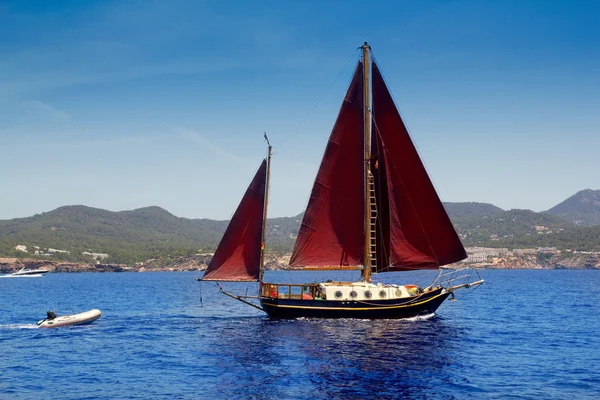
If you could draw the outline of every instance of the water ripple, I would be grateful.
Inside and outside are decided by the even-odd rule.
[[[596,317],[600,302],[599,271],[487,271],[484,277],[495,284],[481,287],[472,297],[457,294],[458,302],[445,302],[435,315],[408,320],[389,321],[300,319],[291,321],[269,319],[261,313],[219,294],[216,286],[202,284],[203,307],[199,306],[200,289],[194,273],[102,274],[49,274],[41,280],[0,280],[0,361],[2,365],[0,397],[31,399],[51,396],[60,387],[60,399],[195,399],[199,398],[302,399],[372,398],[433,399],[479,399],[600,398],[600,377],[595,367],[600,363],[600,320]],[[39,329],[35,323],[51,308],[60,314],[78,312],[95,308],[103,310],[103,316],[92,325],[59,329]],[[580,294],[564,299],[557,295],[556,287],[580,288]],[[248,284],[232,288],[243,294]]]

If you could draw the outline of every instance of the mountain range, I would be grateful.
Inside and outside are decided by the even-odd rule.
[[[575,194],[559,204],[548,210],[545,213],[557,216],[569,221],[577,225],[584,226],[589,226],[600,225],[600,190],[585,189]]]
[[[226,228],[228,221],[180,218],[159,207],[154,206],[128,211],[115,212],[78,205],[61,207],[57,209],[30,217],[7,220],[0,220],[0,256],[30,256],[34,253],[51,254],[53,258],[76,261],[93,261],[88,253],[106,253],[109,257],[102,261],[131,264],[153,258],[164,258],[193,255],[214,250]],[[568,249],[594,250],[600,246],[600,190],[586,190],[579,192],[551,209],[540,213],[527,210],[505,210],[488,203],[444,203],[447,210],[465,246],[480,245],[494,247],[542,247],[549,246]],[[291,251],[302,218],[301,214],[293,217],[272,218],[267,221],[267,250],[280,255]],[[16,245],[27,246],[18,250]]]

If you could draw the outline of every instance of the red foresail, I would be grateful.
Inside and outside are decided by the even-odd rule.
[[[359,62],[328,142],[311,194],[290,261],[290,266],[335,266],[362,265],[364,257],[364,173],[363,96],[363,63]]]
[[[262,237],[262,230],[263,226],[267,162],[264,160],[253,179],[231,220],[221,241],[205,273],[202,280],[241,281],[255,281],[259,280]]]
[[[372,79],[374,135],[377,135],[383,148],[382,153],[385,165],[389,200],[390,236],[390,265],[388,270],[434,269],[466,258],[466,252],[430,180],[377,66],[374,62]]]

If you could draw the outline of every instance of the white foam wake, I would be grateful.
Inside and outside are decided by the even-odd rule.
[[[435,313],[430,313],[432,314],[421,315],[403,319],[406,321],[424,321],[433,318],[435,315]]]
[[[0,329],[37,329],[40,327],[36,324],[0,324]]]

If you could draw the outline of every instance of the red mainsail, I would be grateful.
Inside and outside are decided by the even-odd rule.
[[[362,265],[364,257],[364,183],[363,86],[363,63],[359,62],[356,69],[328,142],[311,194],[290,261],[290,266],[335,266]]]
[[[255,281],[259,280],[265,198],[267,163],[264,159],[247,190],[231,220],[221,241],[202,279],[203,280],[230,281]]]
[[[376,64],[372,63],[373,136],[377,136],[379,148],[379,164],[383,158],[389,202],[389,264],[388,271],[423,269],[434,269],[466,258],[466,252],[429,178]]]

